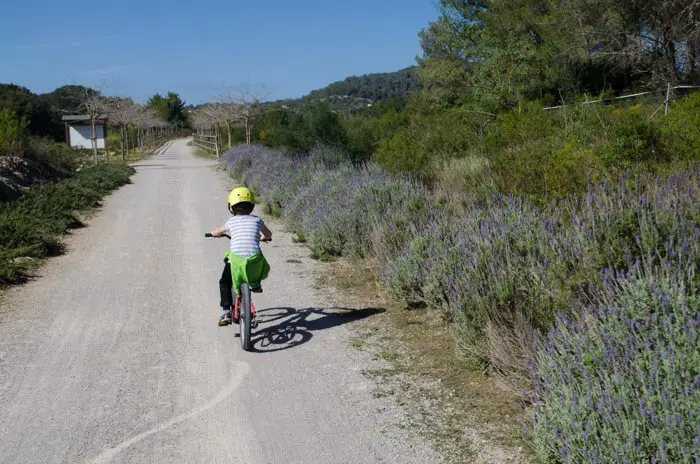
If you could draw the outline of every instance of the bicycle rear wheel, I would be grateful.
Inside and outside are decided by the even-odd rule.
[[[249,287],[247,284],[243,283],[240,290],[241,294],[241,301],[239,326],[241,345],[245,351],[250,351],[252,346],[251,335],[252,316],[251,307],[251,292]]]

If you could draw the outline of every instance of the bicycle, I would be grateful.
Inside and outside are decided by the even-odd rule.
[[[251,351],[252,347],[252,342],[251,333],[253,329],[257,328],[258,324],[257,319],[257,313],[251,297],[252,291],[247,282],[243,282],[239,290],[236,294],[234,303],[233,316],[234,321],[238,320],[239,330],[239,336],[243,350],[247,351]],[[218,238],[207,232],[204,237],[208,238]],[[260,242],[269,242],[272,240],[262,238]],[[219,238],[224,237],[231,238],[228,234],[222,234]]]

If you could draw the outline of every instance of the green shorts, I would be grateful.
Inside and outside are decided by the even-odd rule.
[[[258,253],[247,258],[234,254],[230,251],[226,253],[224,260],[229,262],[231,268],[233,287],[237,294],[240,288],[243,283],[247,283],[252,288],[256,288],[260,286],[262,281],[268,277],[270,267],[262,253]]]

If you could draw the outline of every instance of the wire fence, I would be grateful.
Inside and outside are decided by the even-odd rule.
[[[672,102],[688,95],[692,92],[700,89],[700,86],[688,85],[684,85],[672,86],[669,84],[666,89],[662,89],[642,92],[614,97],[589,100],[587,95],[585,101],[548,107],[543,108],[545,111],[549,111],[562,109],[570,107],[600,104],[621,106],[627,104],[647,104],[649,105],[658,104],[657,109],[651,114],[650,119],[659,114],[663,109],[663,114],[668,114]]]

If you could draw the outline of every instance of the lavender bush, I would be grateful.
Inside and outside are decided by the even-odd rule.
[[[300,189],[302,185],[307,185],[313,177],[317,167],[307,159],[294,159],[277,150],[272,150],[259,145],[239,145],[226,152],[222,157],[222,162],[226,164],[234,177],[252,188],[256,193],[261,194],[262,205],[266,212],[277,215],[282,214],[288,203]]]
[[[700,208],[697,201],[699,187],[698,168],[694,167],[675,177],[622,183],[616,189],[602,185],[586,197],[573,221],[580,240],[586,237],[599,246],[599,254],[608,258],[609,267],[603,271],[597,285],[592,285],[587,298],[574,301],[574,311],[559,314],[548,336],[539,344],[534,366],[536,390],[532,399],[536,405],[532,437],[538,457],[548,462],[696,462],[700,451],[700,308],[698,289],[700,282]]]
[[[306,157],[291,158],[279,151],[257,146],[239,146],[226,153],[223,158],[235,177],[241,180],[261,194],[262,201],[268,211],[281,211],[290,229],[306,239],[313,252],[320,257],[341,256],[366,257],[375,253],[375,245],[385,241],[385,236],[399,228],[413,215],[418,215],[427,196],[427,190],[423,185],[409,179],[393,176],[372,165],[359,169],[345,163],[335,150],[317,147]]]
[[[696,237],[685,244],[694,256],[656,266],[647,261],[639,262],[627,273],[611,271],[605,273],[601,289],[593,304],[581,308],[573,318],[561,314],[537,353],[536,376],[539,381],[534,399],[536,406],[533,434],[534,448],[543,462],[583,462],[592,463],[625,462],[692,463],[700,454],[700,299],[697,290],[698,242]]]
[[[598,185],[586,195],[540,206],[522,197],[496,196],[482,207],[466,206],[460,199],[433,193],[411,179],[392,176],[373,166],[355,168],[333,153],[294,158],[262,147],[236,147],[223,157],[235,176],[259,192],[269,210],[282,213],[289,227],[306,238],[317,256],[378,257],[383,264],[381,277],[392,296],[410,306],[420,304],[442,309],[452,317],[455,336],[461,348],[503,374],[524,381],[537,407],[531,438],[539,457],[548,462],[681,462],[689,460],[700,444],[700,431],[697,426],[700,351],[697,332],[698,316],[697,294],[700,233],[700,167],[693,166],[669,178],[634,178],[623,175],[618,182]],[[535,343],[538,334],[550,332],[545,342]],[[535,365],[533,377],[526,365]]]
[[[411,235],[404,246],[387,259],[387,267],[382,277],[394,296],[411,305],[418,303],[444,309],[455,321],[454,330],[461,348],[504,373],[526,372],[521,361],[528,353],[502,349],[503,337],[510,338],[525,351],[534,330],[550,328],[557,310],[568,305],[577,289],[576,282],[590,265],[590,261],[580,258],[581,253],[567,247],[569,230],[565,226],[567,220],[563,210],[551,207],[541,208],[521,198],[501,197],[485,208],[462,211],[445,208],[436,209],[417,223],[411,224]]]
[[[550,328],[556,313],[569,310],[576,300],[589,297],[602,268],[626,269],[638,257],[674,254],[663,243],[695,225],[700,217],[700,207],[697,199],[700,192],[699,168],[693,167],[682,174],[665,179],[637,179],[621,178],[619,183],[599,185],[583,198],[539,207],[522,198],[498,197],[485,207],[455,212],[443,207],[411,224],[410,237],[388,257],[383,278],[395,297],[410,305],[421,303],[445,309],[455,320],[455,331],[461,346],[471,354],[507,374],[517,371],[526,374],[522,361],[529,353],[503,349],[502,343],[506,337],[526,351],[533,333]]]

